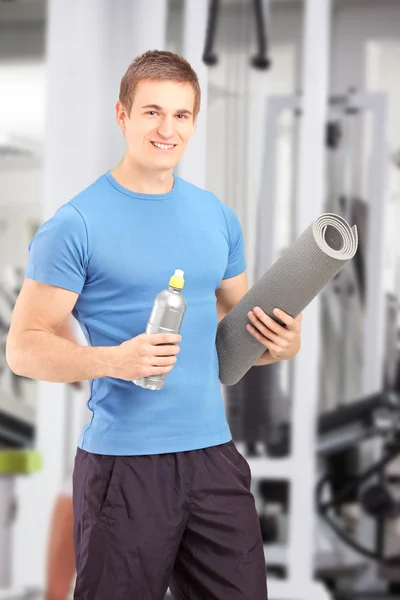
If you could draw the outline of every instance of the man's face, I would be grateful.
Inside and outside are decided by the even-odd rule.
[[[194,99],[194,90],[190,84],[170,81],[149,80],[151,81],[141,81],[137,86],[130,115],[125,115],[124,122],[126,130],[127,149],[128,153],[135,161],[144,167],[159,170],[172,170],[182,157],[189,139],[195,131],[195,124],[193,115]]]

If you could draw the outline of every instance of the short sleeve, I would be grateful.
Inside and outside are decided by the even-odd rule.
[[[69,202],[57,210],[53,217],[44,223],[38,230],[29,245],[29,257],[24,277],[31,279],[75,292],[80,294],[85,283],[87,270],[87,235],[86,226],[82,216]]]
[[[238,218],[233,210],[229,207],[223,204],[223,209],[228,230],[229,248],[228,264],[223,279],[228,279],[243,273],[246,269],[244,242],[241,225]]]

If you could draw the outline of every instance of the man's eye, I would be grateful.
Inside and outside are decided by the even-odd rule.
[[[183,118],[179,120],[186,119],[186,115],[180,114],[179,114],[176,116]]]
[[[154,115],[157,113],[154,111],[149,111],[145,114]]]

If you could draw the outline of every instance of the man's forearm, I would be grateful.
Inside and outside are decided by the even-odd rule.
[[[31,331],[21,333],[7,343],[6,357],[11,370],[18,375],[38,380],[59,383],[66,383],[89,380],[112,375],[113,370],[112,363],[115,347],[99,347],[81,346],[50,332],[38,331]]]
[[[268,350],[263,353],[263,354],[254,364],[253,366],[260,366],[269,365],[278,362],[279,359],[276,359],[272,358]]]

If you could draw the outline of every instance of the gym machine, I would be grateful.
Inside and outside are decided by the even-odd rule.
[[[253,9],[255,20],[256,32],[257,52],[251,59],[251,66],[260,70],[267,70],[271,65],[271,61],[268,55],[268,40],[267,36],[264,9],[262,0],[253,0],[251,3]],[[214,51],[216,33],[220,11],[220,0],[210,0],[208,12],[206,35],[202,60],[208,66],[214,66],[218,61],[218,57]]]
[[[33,409],[13,396],[2,391],[0,395],[0,559],[0,600],[34,600],[37,596],[37,591],[25,589],[16,589],[12,587],[13,526],[18,514],[18,505],[16,491],[16,483],[17,477],[36,473],[41,467],[41,458],[39,453],[33,449],[35,426],[35,415]]]
[[[315,538],[315,575],[329,587],[334,583],[339,591],[392,590],[397,578],[400,538],[396,534],[400,473],[400,440],[399,436],[400,408],[399,298],[383,288],[383,266],[385,195],[388,162],[385,135],[387,115],[386,97],[382,94],[369,94],[350,90],[347,94],[330,97],[326,135],[328,177],[332,179],[325,209],[340,214],[358,228],[360,242],[358,255],[332,282],[322,294],[321,325],[323,355],[320,361],[320,415],[316,424],[317,440],[318,485],[315,491],[315,508],[318,512],[318,526]],[[285,579],[290,553],[290,484],[302,476],[291,455],[292,403],[299,400],[292,397],[290,365],[271,365],[275,367],[253,367],[238,385],[225,389],[228,417],[235,442],[250,462],[269,572]],[[279,122],[282,114],[290,111],[293,121],[293,154],[296,150],[296,133],[302,114],[302,98],[285,96],[268,98],[262,196],[259,204],[256,278],[276,260],[282,250],[274,236],[277,229],[277,153]],[[371,122],[365,201],[354,193],[354,166],[363,123]],[[296,211],[295,187],[293,186],[290,211]],[[304,390],[304,412],[308,410]]]
[[[17,489],[17,477],[36,473],[41,467],[41,461],[40,454],[32,449],[35,442],[35,411],[32,405],[23,399],[22,386],[22,379],[10,372],[5,362],[0,367],[0,373],[3,379],[0,394],[0,600],[34,600],[38,597],[36,590],[22,589],[15,589],[12,584],[13,530],[13,526],[18,514]],[[5,355],[5,342],[9,327],[9,318],[20,289],[8,286],[3,282],[0,287],[0,295],[5,309],[0,320],[0,328],[4,335],[1,350]],[[5,383],[5,376],[9,376],[9,392]]]

